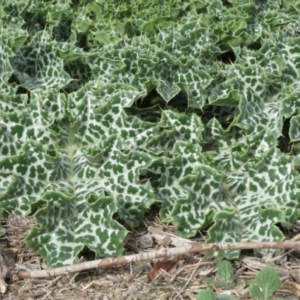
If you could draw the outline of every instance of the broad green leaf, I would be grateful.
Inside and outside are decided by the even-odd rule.
[[[255,283],[252,283],[249,288],[249,291],[252,296],[256,298],[264,300],[268,300],[271,295],[280,288],[281,284],[281,282],[278,275],[275,270],[271,267],[268,266],[264,268],[256,275],[255,279]]]

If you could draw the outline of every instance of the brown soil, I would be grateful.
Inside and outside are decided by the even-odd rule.
[[[105,268],[60,276],[49,279],[21,279],[15,276],[6,280],[8,287],[7,291],[0,299],[11,300],[51,299],[86,300],[92,299],[115,300],[122,299],[135,300],[144,299],[148,300],[155,299],[196,299],[198,292],[208,287],[207,278],[216,278],[216,262],[210,260],[203,255],[190,254],[185,256],[169,271],[161,271],[153,282],[147,283],[147,275],[154,262],[138,263],[117,267]],[[282,251],[274,257],[267,255],[259,259],[255,258],[251,252],[243,253],[240,260],[233,262],[235,273],[233,286],[228,290],[213,285],[209,287],[217,294],[225,293],[241,299],[252,299],[249,295],[247,281],[253,279],[260,269],[271,263],[280,275],[283,284],[276,296],[291,300],[300,297],[300,273],[299,264],[300,252],[295,250],[289,251]],[[11,268],[16,268],[20,270],[32,270],[46,268],[43,259],[27,247],[23,241],[30,228],[35,225],[32,217],[22,217],[8,216],[3,224],[7,233],[1,238],[2,252],[4,263]],[[144,224],[132,233],[126,242],[126,254],[130,254],[157,249],[158,245],[149,241],[149,236],[147,230],[148,226],[158,227],[168,232],[175,232],[173,227],[162,223],[155,217],[144,220]],[[300,222],[298,222],[291,231],[285,234],[290,238],[295,238],[300,231]],[[204,241],[205,237],[200,237],[194,240]],[[245,255],[249,256],[242,260]]]

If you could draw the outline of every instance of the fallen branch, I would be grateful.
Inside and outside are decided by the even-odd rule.
[[[85,262],[67,266],[51,269],[27,271],[19,270],[8,270],[8,276],[12,276],[16,274],[20,278],[44,278],[57,276],[86,270],[132,263],[161,258],[168,258],[189,253],[207,253],[222,250],[260,249],[289,249],[296,248],[300,249],[300,242],[293,241],[276,242],[251,242],[229,243],[216,243],[208,244],[190,243],[179,247],[169,248],[164,248],[154,251],[145,252],[138,254],[131,255],[114,258],[108,258]]]

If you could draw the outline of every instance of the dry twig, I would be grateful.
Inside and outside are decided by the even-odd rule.
[[[259,249],[289,249],[296,248],[300,249],[300,242],[290,241],[286,241],[282,242],[251,242],[229,243],[219,243],[205,244],[195,243],[183,244],[182,246],[171,248],[166,248],[162,247],[160,250],[145,252],[142,253],[114,258],[108,258],[85,262],[63,267],[51,269],[27,271],[9,270],[8,272],[8,276],[12,276],[16,274],[21,278],[48,278],[61,275],[66,274],[103,267],[113,266],[127,264],[134,262],[138,262],[161,258],[168,258],[189,253],[205,253],[223,250]]]

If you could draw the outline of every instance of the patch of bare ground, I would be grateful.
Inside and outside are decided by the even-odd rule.
[[[249,295],[247,281],[252,280],[259,271],[266,265],[271,265],[277,270],[282,282],[281,288],[276,295],[289,300],[297,299],[300,295],[300,271],[299,267],[300,251],[293,250],[281,251],[274,256],[266,254],[261,258],[256,258],[251,251],[243,251],[240,259],[233,262],[235,272],[233,289],[226,290],[213,286],[208,286],[206,279],[210,277],[214,279],[217,270],[216,266],[217,262],[209,259],[203,254],[188,254],[181,257],[169,271],[160,270],[154,280],[149,283],[149,270],[153,270],[154,262],[144,262],[87,271],[45,279],[22,279],[15,275],[6,281],[8,285],[7,292],[0,299],[10,300],[53,299],[83,300],[98,299],[108,300],[123,299],[133,300],[144,299],[148,300],[155,299],[196,299],[198,292],[202,289],[209,287],[217,294],[223,293],[235,296],[240,299],[252,299]],[[40,270],[46,268],[45,264],[42,258],[27,247],[23,241],[27,233],[35,224],[32,217],[24,217],[8,216],[4,221],[3,225],[7,233],[1,238],[2,252],[5,265],[12,269],[25,270]],[[126,255],[144,252],[157,249],[162,246],[163,242],[157,243],[146,229],[151,226],[162,230],[166,233],[175,234],[174,227],[160,222],[158,218],[150,216],[144,220],[143,224],[129,235],[125,245]],[[300,221],[286,234],[291,239],[300,239]],[[204,243],[205,237],[201,235],[193,240]]]

